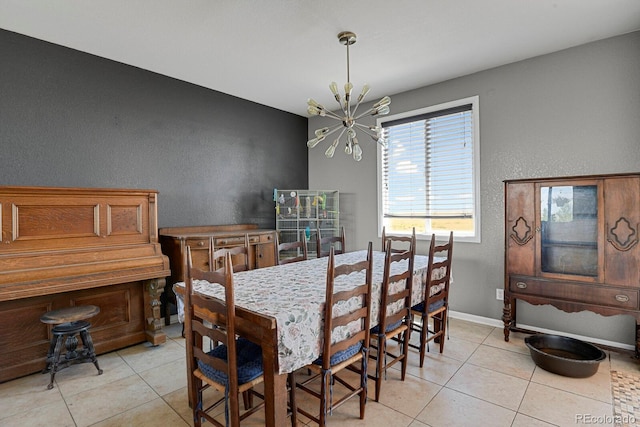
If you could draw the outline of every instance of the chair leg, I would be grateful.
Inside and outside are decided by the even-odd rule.
[[[422,317],[422,324],[420,342],[420,362],[419,366],[422,368],[424,364],[425,352],[425,347],[428,346],[428,316],[424,315]]]
[[[291,423],[292,427],[297,427],[297,406],[295,393],[296,391],[295,375],[293,372],[288,375],[289,391],[290,391],[289,400],[289,404],[291,411]]]
[[[365,415],[366,404],[367,396],[367,363],[368,355],[366,350],[361,362],[361,379],[360,402],[360,419],[364,419]]]
[[[375,401],[379,402],[380,395],[383,375],[386,375],[386,370],[384,365],[386,353],[386,338],[385,334],[378,334],[378,344],[376,365],[375,388]]]
[[[322,380],[320,398],[320,413],[319,426],[326,427],[327,423],[327,416],[329,411],[329,407],[330,403],[327,398],[332,386],[331,384],[332,378],[331,372],[323,372],[322,376]]]
[[[404,337],[402,343],[402,349],[401,349],[403,357],[401,364],[401,380],[404,381],[406,376],[408,357],[409,343],[411,332],[411,328],[407,328],[404,332],[402,336]]]

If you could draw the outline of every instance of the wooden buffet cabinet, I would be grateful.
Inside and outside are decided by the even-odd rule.
[[[100,307],[100,313],[91,319],[91,333],[97,354],[103,353],[146,341],[156,346],[166,341],[160,317],[160,294],[164,291],[165,277],[170,274],[168,258],[162,254],[157,235],[157,192],[153,190],[31,187],[0,187],[0,226],[2,233],[0,252],[0,383],[43,369],[51,337],[51,326],[40,322],[40,316],[50,310],[71,306],[88,304]]]
[[[638,244],[640,223],[640,174],[623,174],[505,181],[505,283],[503,319],[505,340],[509,340],[509,331],[516,326],[516,300],[520,299],[534,305],[549,304],[566,312],[590,311],[606,316],[626,314],[636,318],[636,357],[640,356],[640,248]]]
[[[257,225],[251,224],[240,224],[236,225],[217,225],[174,227],[160,228],[159,237],[163,252],[170,258],[171,274],[166,283],[164,300],[165,304],[165,324],[170,324],[169,306],[166,304],[167,300],[173,301],[173,284],[184,281],[186,272],[186,247],[190,246],[194,267],[203,270],[209,270],[209,254],[210,240],[212,240],[214,249],[234,247],[245,245],[245,234],[249,244],[249,265],[250,269],[274,266],[277,262],[277,239],[275,230],[259,229]]]

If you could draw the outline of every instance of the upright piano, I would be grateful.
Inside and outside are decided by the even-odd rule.
[[[157,190],[0,186],[0,228],[2,232],[0,247],[0,382],[43,370],[51,336],[51,325],[40,323],[40,316],[47,311],[70,306],[90,304],[100,307],[100,313],[91,319],[91,333],[97,354],[108,352],[145,341],[157,346],[167,341],[161,325],[160,296],[164,289],[165,279],[170,273],[168,258],[163,255],[158,241],[157,212]]]

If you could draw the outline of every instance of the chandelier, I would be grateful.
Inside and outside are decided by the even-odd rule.
[[[338,34],[338,41],[347,47],[347,81],[344,86],[344,99],[339,92],[337,83],[333,82],[328,86],[341,109],[341,115],[327,109],[310,97],[307,102],[308,106],[307,112],[311,115],[316,115],[333,119],[341,122],[335,126],[319,128],[315,132],[315,137],[307,142],[308,148],[313,148],[332,134],[340,130],[337,137],[325,152],[326,157],[332,158],[342,136],[346,133],[345,153],[353,156],[354,160],[358,161],[362,160],[362,151],[356,133],[356,129],[360,130],[382,146],[386,146],[386,142],[382,136],[380,126],[369,126],[356,122],[366,116],[379,116],[389,114],[390,97],[386,96],[381,99],[366,111],[356,116],[357,109],[370,89],[369,84],[364,85],[353,106],[351,95],[353,86],[350,81],[349,66],[349,46],[356,42],[356,35],[352,32],[345,31]]]

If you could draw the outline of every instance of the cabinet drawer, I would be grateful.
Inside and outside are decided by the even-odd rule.
[[[275,235],[274,233],[270,233],[268,234],[263,234],[259,236],[259,239],[260,243],[266,243],[275,241]]]
[[[583,284],[579,283],[573,283],[524,277],[510,277],[509,286],[510,292],[535,296],[547,297],[562,300],[583,303],[616,307],[637,310],[639,297],[638,290],[610,287],[588,283]]]
[[[244,236],[231,236],[228,237],[215,238],[214,243],[215,248],[224,247],[239,246],[243,246],[245,242]]]
[[[209,243],[209,239],[207,238],[190,238],[186,239],[186,246],[190,246],[192,250],[197,249],[202,249],[206,248],[208,251]]]

